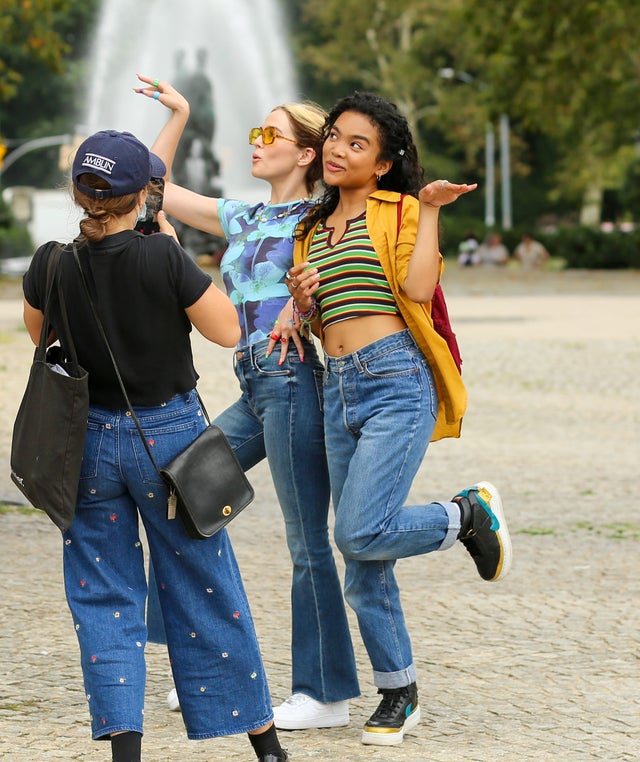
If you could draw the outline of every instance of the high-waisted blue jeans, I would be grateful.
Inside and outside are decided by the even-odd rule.
[[[120,731],[142,732],[146,675],[144,653],[147,637],[145,618],[147,584],[138,521],[141,516],[146,531],[151,557],[162,586],[161,600],[171,662],[188,737],[198,739],[247,732],[267,724],[272,718],[271,701],[251,614],[228,535],[224,530],[207,540],[190,540],[179,519],[167,520],[167,490],[149,458],[130,414],[91,406],[75,519],[64,537],[64,573],[66,592],[80,647],[82,667],[94,739]],[[158,465],[162,467],[186,447],[206,425],[195,392],[189,392],[157,407],[135,408]]]
[[[293,564],[291,593],[292,613],[292,692],[301,692],[321,702],[335,702],[359,695],[357,673],[342,590],[329,539],[328,522],[330,491],[324,444],[322,406],[322,376],[324,369],[312,344],[305,341],[304,363],[300,361],[296,346],[291,341],[286,360],[279,366],[279,347],[270,357],[266,357],[267,340],[235,352],[235,370],[243,395],[213,421],[224,431],[244,469],[248,470],[266,457],[284,518],[288,546]],[[161,641],[152,590],[150,594],[148,621],[152,639]],[[260,510],[255,504],[247,510]]]
[[[381,339],[349,355],[325,358],[326,369],[324,390],[326,447],[336,516],[335,540],[346,562],[345,596],[357,615],[360,631],[373,668],[375,686],[382,688],[398,688],[415,681],[417,676],[394,570],[396,560],[450,547],[460,531],[460,514],[458,506],[450,501],[423,505],[405,505],[411,484],[424,457],[434,428],[438,400],[431,369],[407,329]]]

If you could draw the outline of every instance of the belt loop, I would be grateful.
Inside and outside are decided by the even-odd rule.
[[[255,345],[251,343],[248,347],[249,356],[250,364],[252,368],[252,369],[256,369],[256,364],[254,350]]]

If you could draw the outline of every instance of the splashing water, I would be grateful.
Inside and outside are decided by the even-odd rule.
[[[175,81],[177,56],[184,52],[186,68],[195,69],[197,49],[206,49],[205,73],[212,84],[216,126],[212,149],[221,163],[219,182],[225,196],[251,200],[265,197],[266,185],[250,177],[251,151],[247,138],[249,129],[259,124],[275,105],[300,98],[287,41],[286,22],[278,0],[144,0],[133,5],[127,0],[104,0],[95,38],[90,50],[93,62],[87,94],[86,123],[77,129],[85,136],[101,129],[128,130],[150,146],[170,113],[163,107],[134,92],[132,88],[139,86],[138,73],[170,82]]]

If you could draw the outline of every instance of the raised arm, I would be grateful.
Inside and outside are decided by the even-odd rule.
[[[225,237],[219,221],[217,207],[217,199],[196,193],[169,181],[171,170],[178,144],[188,120],[190,111],[188,102],[180,93],[167,82],[155,80],[139,74],[137,78],[147,86],[136,89],[136,92],[161,103],[171,111],[171,115],[152,145],[151,150],[163,160],[167,168],[166,182],[164,194],[163,207],[166,212],[191,227],[219,237]]]
[[[420,191],[418,197],[420,204],[418,224],[414,249],[410,259],[403,289],[411,301],[425,303],[431,300],[439,279],[440,271],[439,237],[438,224],[440,207],[453,202],[461,195],[476,189],[477,184],[456,184],[443,180],[436,180],[423,187]]]

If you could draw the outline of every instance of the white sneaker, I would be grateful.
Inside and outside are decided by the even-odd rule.
[[[349,701],[345,700],[337,702],[321,703],[302,693],[295,693],[280,705],[274,708],[274,722],[277,729],[286,730],[296,730],[318,728],[341,727],[349,724]]]
[[[176,688],[175,687],[167,694],[167,703],[170,711],[181,711],[181,709],[178,697]]]

